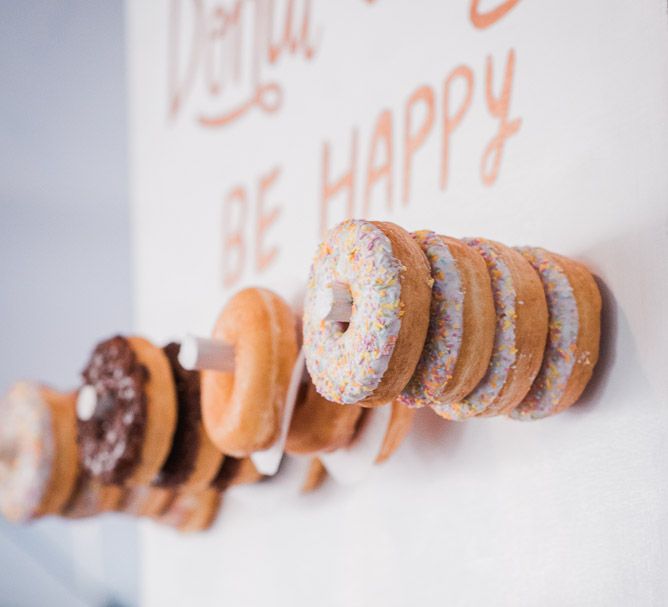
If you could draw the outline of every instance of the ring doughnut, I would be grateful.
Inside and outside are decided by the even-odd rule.
[[[60,513],[73,492],[78,472],[75,425],[75,393],[65,394],[28,382],[19,382],[13,386],[0,402],[0,512],[11,522],[24,522],[41,516]]]
[[[474,389],[486,372],[490,359],[494,340],[495,320],[494,305],[489,275],[483,258],[478,252],[460,241],[424,230],[412,234],[429,260],[433,281],[429,327],[426,342],[416,369],[410,381],[399,397],[401,403],[411,407],[458,402]]]
[[[176,424],[176,394],[170,364],[164,352],[143,338],[116,336],[97,345],[83,373],[84,385],[80,391],[77,403],[78,425],[78,440],[82,465],[92,475],[105,484],[149,484],[161,468],[169,453]]]
[[[213,443],[225,454],[242,457],[271,446],[279,436],[288,385],[297,356],[297,334],[294,314],[284,300],[269,290],[258,288],[248,288],[237,293],[225,306],[214,327],[213,338],[222,340],[235,347],[235,372],[201,371],[202,409],[204,425]]]
[[[483,378],[470,394],[459,402],[431,406],[437,413],[447,419],[458,420],[477,415],[489,416],[508,413],[518,405],[527,393],[540,367],[547,333],[547,307],[541,283],[532,267],[520,253],[497,242],[479,238],[463,239],[466,244],[481,254],[486,263],[491,280],[496,318],[494,344],[490,363]]]
[[[591,376],[599,354],[601,302],[600,292],[590,272],[581,264],[540,248],[523,247],[518,249],[539,274],[547,300],[549,319],[549,332],[542,366],[529,392],[521,403],[511,413],[512,418],[521,420],[538,419],[560,412],[572,405],[580,396]]]
[[[327,400],[342,404],[358,403],[363,406],[380,406],[394,400],[410,380],[421,354],[428,328],[432,280],[428,262],[421,248],[405,230],[391,223],[347,220],[333,228],[318,248],[310,273],[305,300],[303,321],[305,354],[308,371],[317,390]],[[331,299],[332,288],[337,284],[343,284],[349,289],[352,300],[352,310],[349,324],[324,320],[323,302]]]
[[[202,422],[200,392],[200,372],[183,369],[178,359],[180,345],[173,342],[162,348],[169,361],[176,389],[177,403],[177,422],[170,452],[161,469],[151,483],[154,487],[167,488],[179,487],[179,490],[197,491],[205,489],[216,474],[222,462],[223,455],[210,440]]]
[[[332,451],[345,446],[352,440],[362,411],[361,407],[353,405],[342,405],[328,401],[317,392],[309,380],[303,387],[302,393],[298,397],[287,438],[285,450],[288,454],[301,455]]]

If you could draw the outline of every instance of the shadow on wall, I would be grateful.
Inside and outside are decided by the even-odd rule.
[[[0,169],[0,313],[2,332],[0,351],[0,391],[19,378],[37,379],[63,389],[74,386],[92,345],[101,338],[131,327],[131,293],[130,238],[128,205],[124,23],[123,2],[90,3],[79,0],[30,0],[0,5],[0,69],[4,84],[0,104],[0,148],[5,151]],[[109,517],[102,521],[66,522],[52,519],[17,528],[0,521],[0,595],[19,605],[134,604],[138,599],[137,526]]]

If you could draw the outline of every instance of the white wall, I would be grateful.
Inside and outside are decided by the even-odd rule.
[[[131,327],[129,226],[127,197],[124,14],[122,2],[28,0],[0,3],[0,73],[2,80],[0,105],[0,391],[18,378],[34,378],[65,388],[74,386],[91,346],[101,337]],[[45,521],[21,529],[0,521],[0,602],[21,605],[47,604],[52,605],[99,604],[114,594],[122,602],[132,601],[137,581],[135,526],[123,521],[72,523]]]

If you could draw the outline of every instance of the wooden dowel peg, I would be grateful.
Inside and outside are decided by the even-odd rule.
[[[179,355],[179,362],[186,370],[209,370],[223,372],[234,372],[235,361],[234,347],[225,342],[208,338],[204,338],[188,335],[182,340]]]
[[[326,321],[349,322],[352,314],[353,300],[349,287],[345,284],[340,282],[333,282],[329,288],[323,290],[319,296],[317,303],[317,311],[319,317]]]

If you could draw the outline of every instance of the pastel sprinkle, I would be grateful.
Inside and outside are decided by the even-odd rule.
[[[496,315],[495,337],[491,359],[485,375],[476,388],[464,399],[458,403],[432,405],[433,410],[443,417],[453,420],[460,420],[482,413],[493,406],[507,380],[508,374],[515,364],[517,355],[515,330],[516,308],[516,294],[509,268],[502,259],[492,242],[476,238],[467,238],[462,241],[477,251],[484,257],[490,276]]]
[[[562,398],[576,362],[575,354],[579,327],[579,317],[576,300],[569,280],[563,269],[547,251],[539,248],[523,247],[516,249],[528,260],[540,276],[547,301],[549,322],[547,343],[542,366],[529,392],[522,403],[510,414],[512,418],[522,420],[539,419],[552,414]]]
[[[52,429],[52,420],[51,413],[37,386],[27,382],[19,382],[0,402],[0,417],[2,421],[0,428],[0,511],[10,520],[17,522],[25,521],[31,518],[38,509],[44,495],[50,477],[55,454],[55,445]]]
[[[455,260],[447,244],[435,233],[427,230],[412,233],[413,237],[421,247],[429,260],[433,282],[429,326],[425,346],[413,376],[398,399],[410,408],[442,403],[441,397],[453,375],[458,358],[461,344],[463,327],[463,307],[464,295],[459,271]]]

